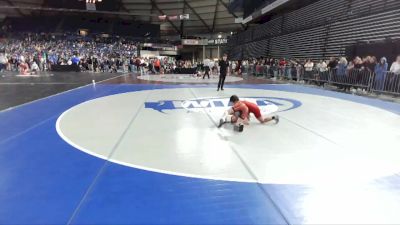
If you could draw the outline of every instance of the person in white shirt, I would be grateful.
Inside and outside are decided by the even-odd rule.
[[[235,70],[236,72],[236,69],[237,65],[235,61],[232,61],[230,72],[231,70],[233,74]]]
[[[204,73],[203,78],[204,80],[206,75],[207,75],[209,80],[210,78],[210,74],[211,60],[207,58],[203,61],[204,69],[205,73]]]
[[[39,67],[37,63],[34,61],[33,60],[31,67],[32,72],[36,72],[39,71]]]
[[[400,57],[399,55],[396,59],[396,61],[392,63],[390,70],[390,72],[396,74],[400,74]]]
[[[327,64],[325,61],[321,60],[319,64],[318,63],[317,67],[319,70],[319,71],[323,73],[324,72],[328,71]]]
[[[315,78],[312,76],[312,72],[314,67],[314,63],[310,60],[307,60],[306,64],[304,65],[305,69],[305,74],[306,78],[311,79]]]
[[[144,68],[147,66],[146,62],[142,57],[140,60],[140,74],[143,75],[145,74],[145,72]]]
[[[314,63],[310,60],[307,60],[306,64],[304,65],[305,69],[305,71],[311,72],[312,71],[314,67]]]
[[[1,72],[6,68],[7,62],[8,62],[5,54],[1,53],[0,54],[0,72]]]

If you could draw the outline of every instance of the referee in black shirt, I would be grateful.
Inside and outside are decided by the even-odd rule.
[[[218,89],[217,90],[218,92],[221,88],[222,92],[224,89],[224,84],[227,73],[228,72],[229,62],[227,59],[227,54],[224,54],[222,60],[219,61],[220,73],[218,85]]]

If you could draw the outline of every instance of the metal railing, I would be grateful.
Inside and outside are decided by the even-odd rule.
[[[391,72],[382,72],[384,73],[374,74],[371,84],[371,91],[379,93],[400,94],[400,74],[396,74]]]
[[[241,68],[244,75],[245,74],[260,77],[290,80],[304,81],[308,83],[320,85],[321,86],[327,84],[346,89],[354,88],[358,89],[358,88],[368,92],[381,93],[400,95],[400,74],[396,74],[389,72],[384,72],[377,74],[374,72],[367,69],[351,69],[347,70],[339,68],[322,70],[314,67],[312,70],[305,70],[304,67],[298,66],[281,66],[259,65],[250,64]]]
[[[330,70],[329,71],[329,79],[328,83],[330,84],[347,87],[361,88],[366,90],[370,90],[371,81],[374,73],[368,70],[364,69],[365,70],[357,69],[352,69],[347,71],[339,72],[338,69],[332,69]]]

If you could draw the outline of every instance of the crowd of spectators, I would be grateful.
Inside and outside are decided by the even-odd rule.
[[[366,86],[374,88],[376,90],[382,90],[400,92],[400,54],[390,66],[386,57],[382,57],[379,61],[375,56],[356,57],[349,62],[346,57],[342,57],[338,58],[332,57],[328,60],[314,60],[310,59],[302,60],[281,58],[283,59],[266,58],[254,59],[235,61],[231,63],[232,67],[232,71],[239,75],[243,73],[248,75],[263,76],[269,77],[275,79],[285,79],[301,81],[307,80],[311,80],[320,85],[325,84],[328,80],[335,83],[341,88],[348,89],[354,86]]]
[[[34,72],[51,70],[56,65],[78,65],[81,71],[98,72],[137,72],[141,74],[163,74],[174,73],[180,70],[204,73],[206,69],[212,74],[218,74],[218,61],[207,59],[196,62],[189,60],[176,60],[171,57],[137,57],[137,43],[122,39],[86,39],[78,36],[74,37],[68,36],[58,37],[33,34],[25,34],[17,37],[0,39],[0,70],[21,71],[21,68]],[[332,71],[338,76],[345,76],[355,71],[365,71],[357,76],[357,80],[362,79],[363,74],[374,74],[375,85],[381,89],[388,73],[400,76],[400,55],[389,67],[387,58],[383,57],[379,60],[374,56],[367,56],[363,58],[357,56],[349,62],[345,57],[337,58],[332,57],[328,60],[308,60],[266,58],[231,61],[230,66],[233,73],[239,75],[243,73],[257,75],[264,75],[280,79],[294,79],[299,81],[303,78],[316,76],[320,78],[326,76]]]
[[[353,61],[348,61],[345,57],[337,58],[332,57],[328,60],[314,60],[308,59],[304,60],[290,59],[289,60],[284,58],[280,59],[269,58],[265,58],[235,61],[232,62],[233,71],[239,74],[248,73],[255,75],[267,72],[278,78],[282,76],[297,78],[296,73],[301,71],[297,69],[301,67],[305,71],[310,71],[326,72],[331,69],[337,69],[338,73],[343,74],[353,69],[365,70],[379,74],[385,72],[391,72],[396,74],[400,74],[400,56],[392,63],[391,67],[388,67],[388,63],[386,57],[382,57],[379,62],[375,56],[367,56],[363,58],[355,57]]]
[[[171,57],[137,57],[137,43],[120,39],[88,39],[72,35],[68,36],[56,37],[48,35],[30,33],[10,38],[6,38],[0,39],[0,71],[17,71],[21,72],[21,66],[26,67],[26,71],[33,73],[52,70],[57,65],[79,65],[80,71],[99,72],[137,72],[141,74],[157,74],[172,73],[177,69],[191,69],[197,72],[199,67],[203,67],[203,62],[193,62],[190,60],[177,60]],[[210,67],[215,69],[215,65],[210,61]]]
[[[0,70],[18,71],[20,63],[25,63],[33,71],[44,71],[51,70],[53,65],[70,65],[75,64],[80,66],[83,70],[102,71],[116,71],[117,67],[121,67],[135,57],[137,50],[136,43],[125,41],[117,41],[113,42],[102,40],[87,40],[80,38],[59,38],[51,37],[43,38],[43,35],[33,34],[25,34],[17,37],[9,38],[3,38],[0,42]]]

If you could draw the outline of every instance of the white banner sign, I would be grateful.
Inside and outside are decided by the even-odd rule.
[[[226,44],[227,43],[227,39],[215,39],[211,40],[208,40],[208,44],[217,44],[215,45]]]
[[[208,40],[206,39],[182,39],[182,45],[206,45],[208,44]]]
[[[180,20],[189,20],[190,17],[189,14],[184,14],[179,16],[180,18]]]

